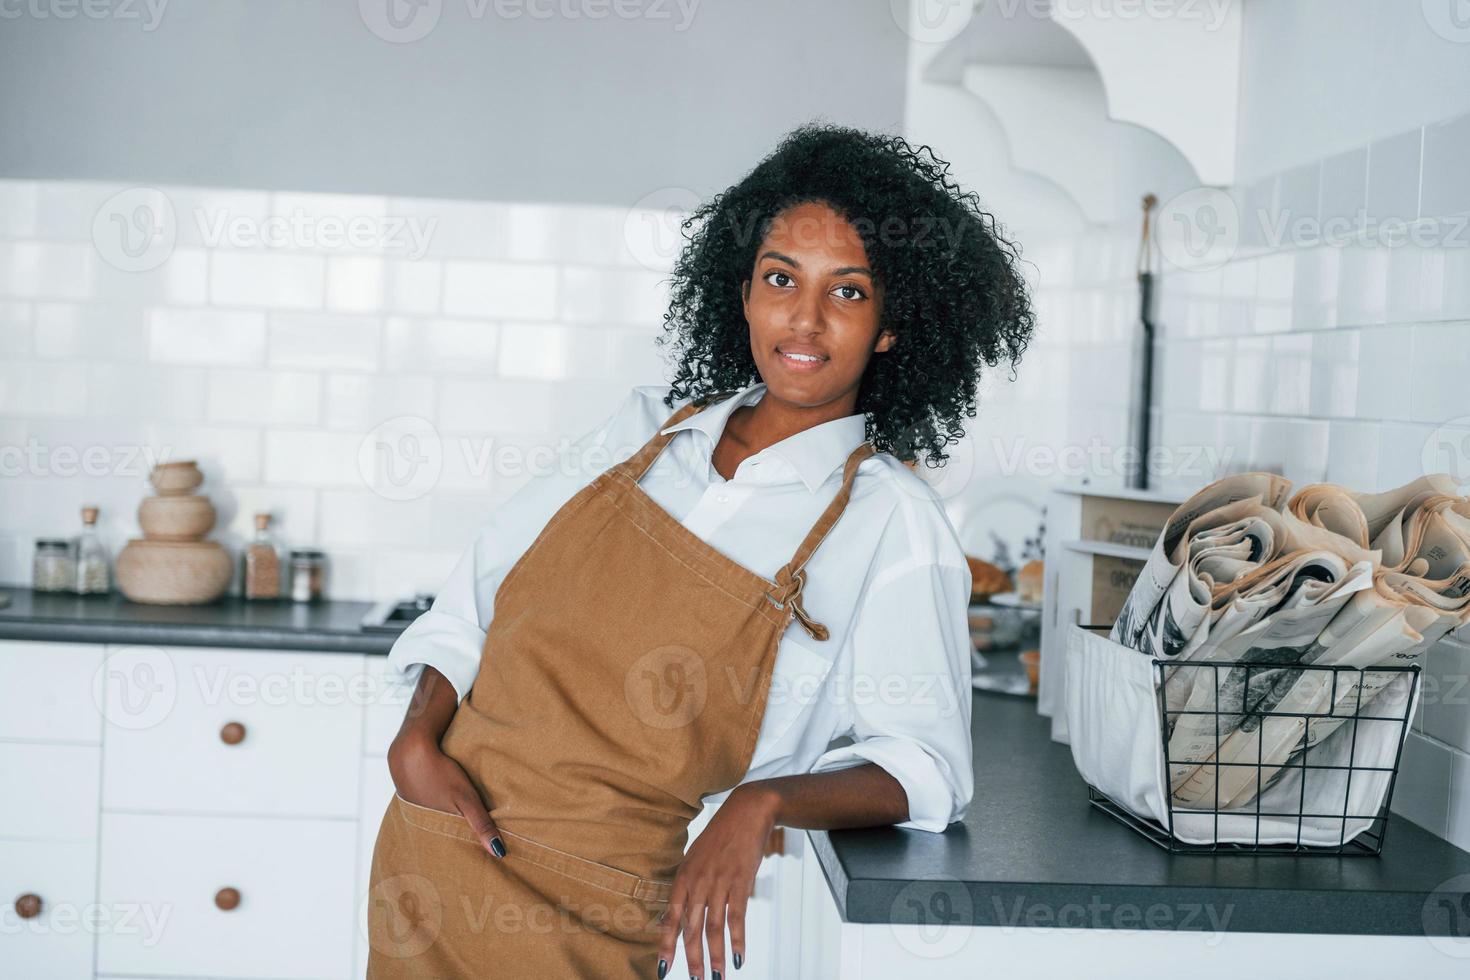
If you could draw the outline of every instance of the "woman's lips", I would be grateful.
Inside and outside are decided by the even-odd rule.
[[[820,369],[827,363],[828,358],[821,355],[809,354],[802,352],[788,352],[777,350],[778,358],[788,370],[805,373],[809,373]]]

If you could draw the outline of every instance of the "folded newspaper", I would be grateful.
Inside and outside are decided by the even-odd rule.
[[[1111,631],[1110,639],[1163,661],[1170,780],[1174,803],[1188,807],[1232,809],[1248,805],[1290,765],[1353,716],[1375,714],[1368,706],[1381,703],[1385,714],[1402,714],[1402,672],[1371,669],[1411,664],[1451,631],[1470,640],[1470,503],[1449,475],[1429,475],[1386,493],[1362,494],[1329,483],[1306,486],[1288,498],[1292,484],[1279,474],[1247,473],[1216,481],[1179,506],[1162,532]],[[1306,666],[1352,668],[1347,671],[1303,670]]]

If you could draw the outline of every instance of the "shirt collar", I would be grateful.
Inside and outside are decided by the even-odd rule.
[[[798,474],[810,492],[818,490],[864,440],[866,433],[865,414],[857,413],[813,426],[777,442],[756,455],[767,453],[779,456]],[[662,429],[660,433],[675,433],[689,428],[704,432],[709,441],[702,447],[707,457],[711,456],[730,417],[738,407],[758,402],[768,389],[764,382],[757,382],[716,404],[709,406],[680,422]]]

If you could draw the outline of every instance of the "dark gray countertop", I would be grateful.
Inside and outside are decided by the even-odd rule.
[[[1464,935],[1470,900],[1470,876],[1452,882],[1453,893],[1434,892],[1455,877],[1470,875],[1470,854],[1394,813],[1390,819],[1381,856],[1172,855],[1088,804],[1087,789],[1074,767],[1069,747],[1050,740],[1050,720],[1037,715],[1035,701],[977,692],[974,703],[975,798],[965,819],[939,834],[890,827],[809,833],[841,914],[848,923],[871,923],[1045,926],[1247,932],[1403,935]]]
[[[285,649],[328,652],[386,654],[398,634],[361,631],[360,620],[373,607],[371,603],[326,600],[314,603],[295,603],[288,600],[248,602],[236,597],[224,597],[210,604],[190,606],[158,606],[133,603],[118,594],[90,596],[37,592],[25,587],[0,586],[0,592],[10,596],[10,604],[0,608],[0,638],[50,641]]]

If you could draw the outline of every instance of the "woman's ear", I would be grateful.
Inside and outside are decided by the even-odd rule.
[[[747,279],[741,283],[742,311],[748,318],[748,314],[747,310],[751,280]]]
[[[874,353],[881,353],[886,352],[896,345],[898,339],[896,333],[890,330],[881,330],[874,348]]]

